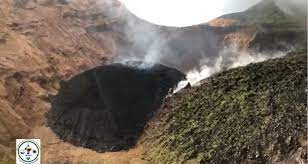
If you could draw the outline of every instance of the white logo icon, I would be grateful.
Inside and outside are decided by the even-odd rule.
[[[16,139],[16,164],[40,164],[40,139]]]

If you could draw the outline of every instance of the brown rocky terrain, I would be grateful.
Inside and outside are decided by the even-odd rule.
[[[286,50],[290,46],[305,45],[305,39],[306,27],[289,21],[283,22],[272,22],[265,20],[258,22],[248,22],[240,16],[228,16],[217,19],[207,24],[183,28],[161,27],[150,24],[139,19],[124,9],[124,7],[116,1],[104,0],[77,0],[70,3],[63,0],[0,0],[0,121],[0,163],[12,163],[15,159],[14,151],[16,138],[42,138],[42,161],[54,163],[133,163],[142,162],[139,149],[126,152],[100,154],[89,149],[79,148],[63,142],[46,126],[46,119],[45,115],[50,109],[49,95],[55,95],[59,88],[60,80],[66,80],[77,74],[106,62],[108,58],[112,58],[119,54],[125,54],[129,51],[141,53],[147,51],[143,46],[134,47],[134,39],[124,31],[130,30],[129,22],[124,18],[131,17],[134,27],[145,26],[157,30],[162,37],[167,38],[166,46],[160,51],[168,56],[170,51],[187,63],[172,61],[162,57],[162,63],[176,68],[184,72],[199,64],[198,59],[204,55],[215,58],[221,48],[231,45],[236,45],[240,50],[248,51],[257,49],[261,51],[278,50]],[[156,38],[149,38],[149,45]],[[194,54],[196,58],[189,58],[190,54]],[[255,15],[253,8],[248,11]],[[186,45],[190,42],[197,43],[193,45]],[[142,29],[136,32],[145,33]]]
[[[90,68],[101,62],[101,59],[109,50],[88,34],[85,29],[86,24],[77,24],[79,20],[69,19],[65,20],[63,16],[70,7],[59,3],[55,1],[21,1],[5,0],[0,2],[1,13],[0,24],[0,30],[1,40],[0,45],[1,59],[1,120],[1,146],[3,147],[0,161],[6,161],[15,159],[14,155],[9,154],[16,138],[24,138],[28,136],[29,132],[39,126],[43,126],[46,122],[45,115],[50,106],[45,100],[49,94],[54,94],[59,85],[57,80],[66,78],[88,68]]]

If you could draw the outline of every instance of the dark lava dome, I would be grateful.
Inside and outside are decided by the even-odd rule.
[[[75,145],[90,148],[100,152],[126,150],[135,145],[137,140],[140,136],[144,127],[155,111],[161,104],[164,98],[168,93],[180,81],[185,79],[185,75],[177,70],[158,64],[146,69],[140,69],[136,67],[119,64],[112,64],[110,65],[98,67],[80,74],[61,84],[61,88],[58,94],[52,103],[52,110],[48,114],[48,123],[54,132],[59,135],[61,139],[72,143]]]

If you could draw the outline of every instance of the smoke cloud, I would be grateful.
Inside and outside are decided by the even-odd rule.
[[[114,0],[97,0],[99,5],[104,12],[110,18],[120,19],[121,24],[117,24],[113,26],[113,30],[117,31],[125,37],[123,43],[118,45],[117,55],[108,62],[115,63],[120,63],[129,64],[133,61],[143,61],[141,68],[151,67],[155,63],[160,63],[177,69],[187,74],[187,81],[180,82],[177,91],[188,83],[195,85],[203,79],[223,70],[246,65],[250,63],[259,62],[269,59],[280,57],[288,52],[273,52],[269,53],[249,52],[241,52],[236,45],[231,47],[223,47],[221,38],[221,34],[205,25],[200,25],[199,27],[177,28],[157,26],[139,19],[127,10],[124,5],[118,5],[114,6]],[[289,14],[297,14],[292,6],[302,7],[305,0],[299,0],[295,3],[284,0],[276,0],[276,2],[282,10]],[[249,2],[242,0],[237,0],[227,5],[232,9],[224,9],[227,10],[239,10]],[[259,0],[251,0],[250,4],[259,2]],[[305,11],[301,9],[299,11]]]
[[[255,52],[245,52],[240,50],[236,47],[232,46],[224,49],[219,53],[219,57],[218,58],[212,66],[208,66],[206,65],[202,66],[200,70],[194,69],[188,72],[187,75],[186,80],[180,82],[176,88],[175,87],[174,93],[179,91],[184,88],[189,84],[192,86],[196,86],[200,84],[201,81],[221,71],[239,67],[245,66],[252,63],[256,63],[265,61],[271,59],[279,58],[285,56],[287,53],[283,51],[278,51],[274,53],[270,54],[267,54]]]

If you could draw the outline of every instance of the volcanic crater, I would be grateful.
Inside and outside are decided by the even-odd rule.
[[[147,122],[152,116],[155,110],[159,108],[165,97],[180,81],[185,79],[185,74],[175,69],[159,64],[155,64],[149,67],[140,67],[144,64],[135,61],[133,65],[119,64],[113,64],[97,67],[79,74],[67,81],[62,81],[60,90],[57,95],[52,99],[52,110],[47,114],[48,120],[48,124],[55,133],[62,139],[75,145],[89,148],[101,152],[127,150],[131,148],[135,145],[143,130]]]

